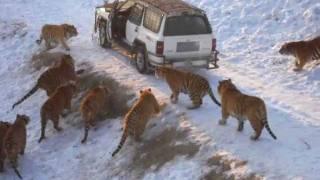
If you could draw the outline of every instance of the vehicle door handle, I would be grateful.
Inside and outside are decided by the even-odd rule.
[[[134,31],[137,32],[138,32],[138,27],[136,27]]]

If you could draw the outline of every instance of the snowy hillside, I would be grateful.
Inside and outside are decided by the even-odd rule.
[[[270,179],[275,180],[298,179],[317,180],[320,170],[320,90],[320,67],[314,63],[308,64],[302,72],[297,73],[293,71],[293,58],[279,55],[278,50],[281,44],[287,41],[306,39],[320,35],[320,0],[187,0],[192,4],[206,10],[217,39],[218,49],[221,53],[219,64],[220,68],[216,70],[199,70],[196,72],[208,78],[214,90],[219,80],[231,78],[243,92],[263,98],[267,104],[269,123],[279,140],[273,140],[267,132],[263,131],[259,141],[255,142],[250,140],[252,129],[247,121],[243,133],[236,132],[237,123],[235,119],[229,119],[227,126],[219,126],[220,110],[207,96],[202,107],[191,112],[185,108],[190,102],[187,96],[182,95],[179,103],[173,106],[169,102],[170,91],[165,82],[152,76],[139,74],[127,58],[113,51],[101,48],[92,39],[94,15],[94,7],[101,4],[103,0],[56,0],[52,1],[38,0],[0,0],[0,103],[0,121],[13,121],[17,113],[26,114],[31,117],[31,122],[28,126],[28,141],[25,155],[19,159],[19,169],[25,180],[42,180],[46,179],[61,180],[78,179],[83,180],[92,179],[96,180],[115,179],[191,179]],[[122,134],[120,117],[99,122],[96,129],[90,132],[88,142],[84,146],[80,143],[83,133],[82,118],[76,113],[61,119],[61,125],[64,129],[62,133],[55,132],[50,122],[47,128],[47,139],[39,145],[37,141],[40,135],[40,124],[39,109],[47,97],[43,91],[39,91],[24,102],[13,111],[9,111],[13,103],[33,86],[43,69],[35,71],[30,67],[31,56],[40,48],[35,42],[38,37],[42,25],[48,23],[70,23],[77,27],[79,35],[68,42],[77,65],[86,62],[92,64],[95,72],[103,72],[135,92],[146,87],[151,87],[157,98],[170,104],[165,111],[151,121],[141,143],[128,140],[118,156],[112,158],[110,153],[116,148]],[[6,171],[0,175],[0,179],[9,180],[17,178],[11,168],[6,164]]]

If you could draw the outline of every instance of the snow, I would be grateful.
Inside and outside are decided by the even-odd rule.
[[[320,35],[319,25],[320,21],[320,2],[316,0],[269,0],[259,1],[255,0],[245,1],[213,0],[187,0],[192,4],[206,10],[217,39],[218,49],[221,53],[219,64],[220,68],[216,70],[200,70],[196,72],[208,78],[214,91],[219,80],[230,78],[243,92],[263,98],[267,104],[269,121],[271,128],[279,139],[274,141],[265,130],[258,142],[249,140],[252,130],[247,121],[243,133],[236,132],[237,121],[230,117],[227,126],[219,126],[220,110],[207,96],[201,109],[190,111],[185,108],[190,102],[187,96],[181,95],[178,105],[173,105],[169,103],[170,90],[164,82],[152,76],[138,74],[134,67],[127,58],[113,51],[102,49],[92,38],[94,14],[94,7],[103,2],[96,0],[92,1],[66,0],[45,1],[39,0],[28,1],[22,0],[1,0],[0,11],[0,101],[2,105],[0,111],[1,120],[13,121],[17,113],[28,114],[32,120],[28,127],[28,142],[25,156],[19,158],[19,170],[26,180],[59,179],[181,179],[200,179],[215,169],[222,170],[222,178],[248,179],[254,173],[266,179],[318,179],[320,168],[320,144],[318,139],[320,122],[320,68],[313,63],[307,65],[303,71],[298,73],[293,71],[293,58],[278,54],[281,44],[287,41],[307,39]],[[88,142],[85,146],[80,143],[83,134],[82,119],[76,114],[61,120],[64,131],[59,133],[53,130],[50,122],[47,128],[47,139],[39,145],[37,141],[40,135],[39,109],[46,98],[44,91],[39,91],[19,106],[14,111],[10,111],[11,105],[34,85],[36,79],[44,69],[34,72],[29,65],[32,56],[39,48],[35,41],[38,37],[42,25],[46,23],[66,23],[74,24],[78,29],[80,35],[67,42],[71,48],[71,54],[78,63],[89,62],[94,65],[95,71],[104,71],[121,83],[126,85],[136,92],[142,88],[151,87],[158,99],[170,104],[163,113],[151,120],[149,128],[144,134],[142,143],[135,143],[129,140],[117,156],[112,158],[110,154],[116,147],[121,137],[121,117],[100,122],[96,131],[90,132]],[[0,179],[18,179],[7,164],[6,172],[0,175]],[[234,165],[230,169],[223,171],[221,164],[230,162]],[[208,160],[219,156],[218,164],[210,165]],[[238,161],[245,161],[244,166],[234,166]]]

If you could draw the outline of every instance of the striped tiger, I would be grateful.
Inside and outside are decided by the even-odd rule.
[[[247,118],[255,132],[251,137],[252,140],[257,140],[260,136],[263,129],[265,127],[271,136],[275,139],[278,139],[271,130],[267,120],[267,112],[265,104],[263,100],[257,97],[244,94],[240,92],[232,82],[231,79],[219,81],[218,89],[218,93],[219,93],[221,97],[222,109],[222,118],[219,122],[220,125],[225,125],[227,122],[227,120],[230,115],[234,117],[238,120],[238,132],[243,130],[244,122]]]
[[[121,138],[120,142],[117,148],[112,154],[112,156],[115,156],[120,150],[124,144],[128,136],[133,136],[136,141],[140,141],[141,136],[145,130],[147,124],[151,117],[155,114],[159,113],[166,105],[165,103],[164,103],[160,105],[159,104],[152,92],[150,88],[149,89],[141,90],[139,99],[137,101],[128,112],[125,117],[124,121],[123,130],[123,134]]]
[[[94,126],[95,123],[95,119],[98,113],[99,113],[104,109],[107,98],[109,94],[109,90],[105,87],[103,86],[99,86],[89,91],[82,101],[80,107],[80,111],[84,120],[85,124],[85,130],[84,137],[81,142],[81,143],[85,143],[87,139],[88,133],[90,126]]]
[[[4,162],[5,158],[2,150],[3,149],[2,145],[3,145],[4,138],[7,132],[12,125],[11,123],[7,122],[0,121],[0,172],[3,172],[4,170]]]
[[[69,55],[64,55],[62,59],[59,63],[59,64],[55,66],[48,69],[48,70],[41,74],[36,84],[28,93],[15,103],[13,104],[12,109],[13,109],[22,102],[33,94],[39,89],[44,89],[49,97],[55,90],[58,87],[62,84],[66,83],[70,81],[76,81],[76,78],[77,79],[75,70],[72,57]]]
[[[188,72],[186,72],[172,68],[166,67],[156,67],[155,72],[155,76],[160,79],[165,79],[169,86],[172,92],[172,93],[170,97],[172,103],[177,103],[179,94],[180,92],[186,94],[188,94],[193,104],[194,105],[187,107],[190,109],[195,109],[200,107],[202,103],[202,99],[207,93],[210,96],[214,103],[220,106],[220,104],[217,99],[216,99],[208,82],[205,78],[199,75]]]
[[[17,168],[17,165],[18,155],[24,155],[26,144],[27,133],[26,126],[29,123],[30,119],[27,115],[20,115],[18,113],[15,121],[9,128],[4,138],[3,144],[3,156],[9,159],[9,161],[13,169],[19,178],[22,179],[22,177],[20,173]]]
[[[47,99],[42,106],[40,111],[41,123],[41,136],[38,142],[40,143],[44,138],[45,140],[45,132],[47,121],[50,120],[54,123],[54,127],[57,131],[61,131],[62,129],[59,125],[59,118],[62,113],[64,109],[71,111],[71,102],[72,98],[76,91],[76,87],[74,83],[70,82],[63,85],[59,86],[51,96]]]
[[[52,44],[56,44],[61,43],[64,48],[69,51],[70,49],[66,43],[65,41],[69,39],[78,35],[77,29],[73,25],[67,24],[56,25],[50,24],[45,24],[42,28],[41,32],[40,39],[36,41],[39,45],[40,45],[43,39],[44,39],[47,51],[53,48]]]
[[[291,55],[295,57],[296,58],[295,63],[296,69],[295,67],[294,71],[298,71],[302,70],[304,66],[308,61],[315,60],[319,60],[320,58],[320,36],[310,40],[303,41],[289,42],[282,45],[279,51],[280,54],[285,55]]]

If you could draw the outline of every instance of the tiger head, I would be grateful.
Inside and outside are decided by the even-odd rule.
[[[233,89],[237,89],[235,85],[232,83],[231,79],[227,79],[229,80],[225,80],[219,81],[218,90],[218,92],[221,96],[226,90]]]
[[[74,60],[71,55],[67,54],[63,55],[63,56],[60,62],[60,66],[67,65],[73,67],[74,67]]]
[[[63,27],[66,33],[66,35],[68,39],[72,37],[74,37],[78,35],[78,32],[76,28],[75,27],[75,26],[68,24],[62,24]]]
[[[293,53],[293,49],[295,48],[293,48],[295,43],[293,42],[290,42],[283,44],[280,49],[279,52],[281,55],[291,55]]]
[[[29,116],[25,115],[23,115],[17,114],[15,122],[16,124],[20,124],[27,125],[28,124],[30,120]]]
[[[168,71],[169,67],[165,67],[157,66],[155,69],[155,74],[156,78],[161,79],[165,78],[165,76],[167,73],[166,72]]]
[[[155,98],[151,90],[151,88],[147,88],[149,89],[140,90],[140,99],[151,98]]]

